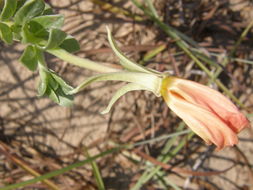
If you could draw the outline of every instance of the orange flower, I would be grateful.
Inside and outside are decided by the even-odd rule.
[[[249,121],[247,119],[238,109],[232,102],[220,93],[206,86],[199,84],[195,82],[174,77],[166,77],[162,83],[161,94],[165,100],[170,109],[176,113],[188,126],[208,144],[214,143],[217,147],[218,151],[226,146],[232,146],[238,143],[237,133],[249,125]]]

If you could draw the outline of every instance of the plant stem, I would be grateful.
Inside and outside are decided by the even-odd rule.
[[[120,70],[110,67],[100,64],[99,64],[88,59],[82,58],[79,57],[69,53],[66,51],[62,49],[51,49],[49,50],[45,50],[49,53],[65,61],[66,61],[71,64],[88,69],[94,71],[102,73],[105,73],[116,72]]]
[[[237,49],[241,43],[242,41],[248,33],[253,26],[253,19],[244,30],[241,34],[239,38],[236,42],[234,46],[228,56],[224,58],[223,62],[221,64],[224,66],[226,66],[232,59],[235,55]],[[215,73],[214,76],[215,79],[219,76],[222,71],[222,68],[218,68]]]

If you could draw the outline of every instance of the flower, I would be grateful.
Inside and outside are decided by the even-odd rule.
[[[163,79],[161,90],[161,94],[165,100],[169,108],[174,112],[198,135],[208,144],[214,143],[217,147],[218,151],[219,150],[227,146],[232,146],[238,143],[237,133],[249,125],[249,121],[247,119],[230,100],[217,91],[208,87],[192,81],[182,79],[175,77],[167,77]]]

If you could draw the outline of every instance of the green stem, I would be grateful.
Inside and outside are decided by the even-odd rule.
[[[232,57],[236,51],[238,47],[241,43],[242,41],[248,33],[253,26],[253,20],[252,20],[241,34],[239,38],[236,43],[231,52]]]
[[[110,67],[100,64],[99,64],[88,59],[82,58],[79,57],[69,53],[66,51],[62,49],[51,49],[49,50],[45,50],[49,53],[71,64],[88,69],[94,71],[102,73],[105,73],[116,72],[120,70]]]
[[[234,55],[237,49],[241,43],[242,41],[248,33],[253,26],[253,19],[244,30],[241,34],[239,38],[236,42],[233,48],[227,57],[226,56],[221,64],[224,66],[225,66],[230,62]],[[215,79],[219,76],[222,71],[222,68],[218,68],[215,73],[214,76]]]

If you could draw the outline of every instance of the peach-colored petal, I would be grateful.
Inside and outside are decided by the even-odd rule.
[[[177,78],[175,77],[168,77],[163,80],[161,91],[161,93],[169,107],[197,134],[201,137],[208,143],[214,143],[219,150],[226,146],[232,146],[238,142],[237,133],[246,127],[250,123],[247,119],[230,100],[220,93],[206,86],[199,84],[195,82]]]
[[[205,106],[205,108],[211,111],[221,118],[221,119],[231,127],[231,129],[238,133],[239,132],[249,124],[247,123],[249,123],[247,119],[230,100],[220,93],[206,86],[199,84],[195,82],[179,79],[180,81],[177,86],[180,89],[184,91],[184,93],[188,94],[195,102],[196,103],[202,106]]]
[[[171,77],[170,82],[171,86],[167,89],[177,92],[178,93],[182,96],[189,102],[197,104],[214,113],[219,117],[226,123],[231,127],[231,129],[238,133],[239,132],[246,127],[249,123],[247,119],[230,100],[220,93],[206,86],[197,83],[192,81],[181,79],[175,77]]]
[[[168,96],[169,100],[168,105],[172,111],[176,113],[194,132],[202,138],[208,143],[212,142],[216,145],[218,149],[221,149],[226,146],[231,146],[237,143],[238,141],[236,134],[221,120],[214,114],[211,112],[195,105],[187,102],[182,99],[176,94],[170,93],[169,91]]]

